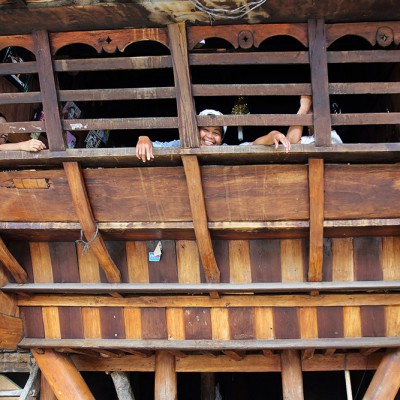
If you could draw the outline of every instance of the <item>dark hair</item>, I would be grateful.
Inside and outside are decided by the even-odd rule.
[[[0,118],[2,118],[6,120],[8,119],[1,113],[0,114]]]

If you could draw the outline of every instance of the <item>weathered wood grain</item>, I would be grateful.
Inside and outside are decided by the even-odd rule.
[[[210,310],[200,308],[190,307],[184,309],[184,322],[185,336],[187,340],[204,339],[212,339],[212,330],[211,317]]]
[[[305,281],[305,268],[303,256],[303,244],[302,240],[296,239],[292,240],[288,239],[289,240],[281,240],[281,258],[282,278],[282,282],[300,282]]]
[[[168,339],[172,339],[172,340],[176,339],[180,340],[185,339],[184,315],[184,310],[181,308],[166,308],[166,322],[168,335]]]
[[[249,241],[231,240],[229,242],[229,255],[230,273],[230,277],[231,283],[248,283],[252,281],[251,272],[250,252]]]
[[[49,247],[49,243],[45,242],[30,242],[30,250],[34,282],[39,282],[46,283],[54,282],[53,276],[53,272]]]
[[[154,400],[177,400],[177,379],[175,361],[175,357],[169,353],[165,351],[157,351],[155,357],[155,377]]]
[[[355,277],[354,268],[354,259],[353,238],[332,238],[332,281],[353,281]]]
[[[84,337],[89,339],[102,338],[101,328],[100,313],[100,308],[94,307],[82,307],[82,311],[83,331]]]
[[[200,265],[199,254],[196,242],[195,241],[181,240],[177,240],[176,243],[177,265],[178,271],[178,282],[184,284],[184,283],[195,284],[201,282],[200,273]]]
[[[166,312],[165,308],[149,308],[141,310],[142,320],[142,339],[167,339],[168,335],[167,328],[166,316]]]
[[[280,240],[267,239],[265,240],[249,240],[250,250],[251,274],[252,282],[281,282],[281,267]]]
[[[0,313],[0,348],[5,349],[16,350],[17,346],[23,335],[23,327],[22,320],[18,317],[6,315],[7,314]]]
[[[302,307],[298,309],[298,315],[300,334],[301,338],[307,339],[314,338],[318,338],[318,324],[317,309],[314,307]]]
[[[344,337],[362,337],[362,324],[360,307],[343,307],[343,329]]]
[[[254,307],[254,317],[255,335],[257,339],[274,339],[274,316],[272,307]]]
[[[54,307],[48,306],[50,307],[43,307],[42,310],[45,337],[49,339],[61,339],[60,321],[59,316],[59,311],[58,307]]]
[[[82,283],[100,283],[100,269],[98,261],[94,254],[92,250],[89,250],[83,253],[83,245],[79,244],[76,244],[76,251],[78,260],[79,274],[79,281]]]
[[[60,328],[61,338],[70,339],[76,338],[80,338],[84,337],[82,310],[81,308],[73,307],[60,307],[58,310],[59,314]]]
[[[125,333],[126,339],[141,339],[142,337],[141,310],[138,308],[128,307],[123,309],[124,315],[124,319]]]

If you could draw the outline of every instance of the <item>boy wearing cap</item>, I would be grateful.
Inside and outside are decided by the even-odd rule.
[[[136,146],[136,156],[144,162],[149,161],[154,158],[153,151],[153,147],[180,147],[180,140],[175,140],[168,142],[152,142],[148,136],[140,136]],[[214,146],[221,145],[227,128],[226,126],[207,126],[203,127],[199,127],[200,144],[206,146]],[[244,144],[253,145],[274,145],[277,149],[280,141],[283,144],[288,152],[290,148],[290,142],[287,140],[285,135],[278,131],[271,131],[270,133],[257,139],[253,142]],[[199,116],[214,115],[222,116],[222,112],[210,109],[201,111]]]

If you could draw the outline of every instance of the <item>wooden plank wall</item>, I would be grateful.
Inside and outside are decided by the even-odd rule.
[[[297,282],[305,282],[308,263],[308,239],[261,239],[257,240],[214,240],[213,247],[217,263],[221,273],[221,283]],[[148,253],[154,250],[159,241],[136,241],[128,242],[118,241],[106,242],[109,253],[120,271],[123,283],[206,283],[195,241],[185,240],[162,240],[163,253],[159,262],[148,261]],[[400,280],[400,271],[398,267],[400,260],[400,237],[356,237],[352,238],[325,238],[324,246],[323,282],[358,281]],[[29,283],[94,283],[107,282],[97,260],[90,250],[82,255],[82,246],[73,242],[8,242],[8,248],[26,271]]]

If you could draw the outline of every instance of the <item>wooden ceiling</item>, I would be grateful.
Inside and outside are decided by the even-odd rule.
[[[37,29],[45,29],[49,31],[59,31],[105,29],[114,29],[128,27],[154,27],[163,26],[173,22],[186,21],[191,24],[210,24],[210,17],[205,13],[199,10],[188,0],[163,1],[159,0],[106,0],[102,1],[94,0],[0,0],[0,35],[28,33]],[[356,1],[318,0],[268,0],[259,7],[241,19],[216,19],[211,23],[217,24],[303,22],[310,18],[323,18],[328,22],[350,22],[396,20],[400,19],[400,9],[396,0],[362,0]],[[210,0],[198,0],[210,8],[222,8],[232,9],[247,3],[245,0],[227,0],[223,2]]]

